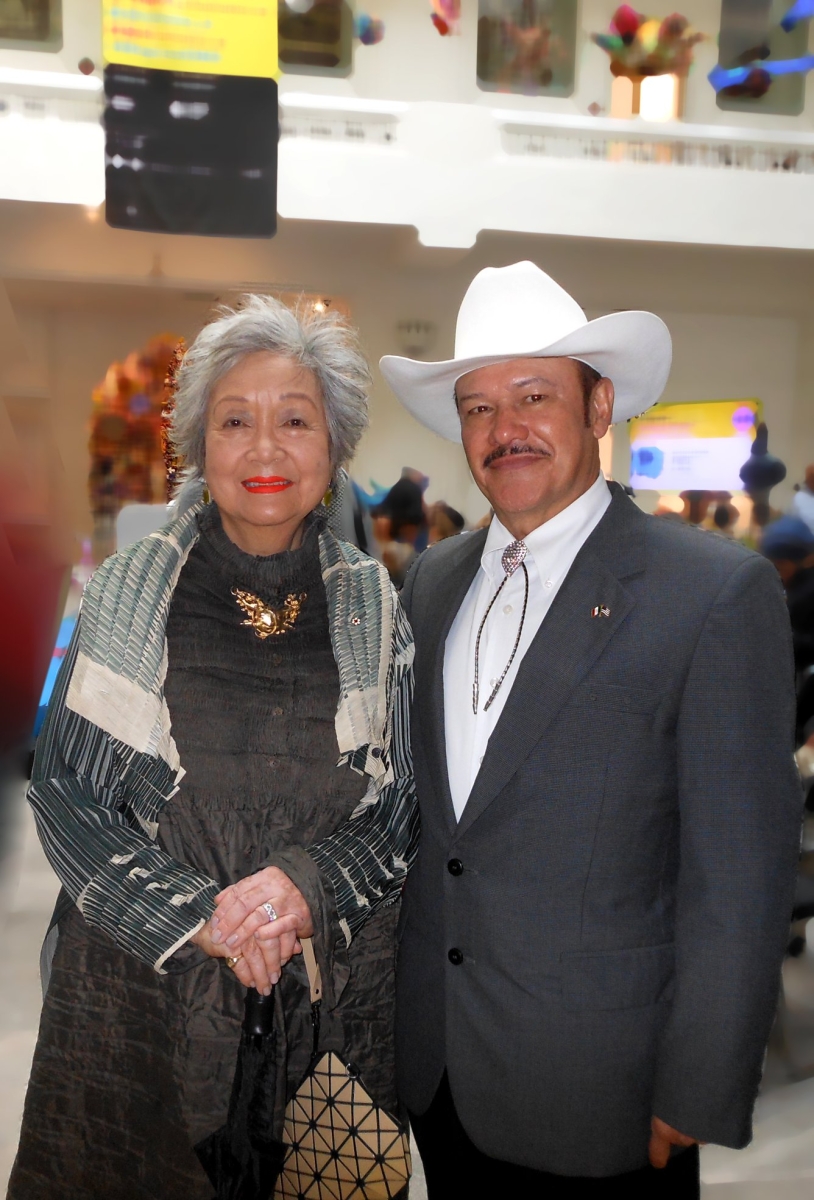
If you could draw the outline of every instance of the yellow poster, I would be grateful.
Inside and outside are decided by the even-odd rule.
[[[146,68],[248,77],[278,78],[277,0],[115,0],[103,0],[103,52],[106,62]]]

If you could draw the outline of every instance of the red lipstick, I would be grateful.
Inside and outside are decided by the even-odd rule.
[[[293,486],[292,481],[282,477],[276,476],[262,477],[258,476],[245,479],[241,481],[242,486],[249,492],[253,494],[275,494]]]

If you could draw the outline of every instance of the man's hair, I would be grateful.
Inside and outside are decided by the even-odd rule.
[[[588,364],[578,359],[573,359],[579,372],[583,393],[584,418],[586,427],[590,427],[591,423],[590,416],[590,403],[594,388],[601,379],[601,374]]]

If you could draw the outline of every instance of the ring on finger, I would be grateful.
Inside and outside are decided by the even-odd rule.
[[[243,957],[242,953],[238,955],[226,957],[225,960],[226,964],[229,968],[234,969],[238,963]]]
[[[259,907],[266,913],[269,922],[272,922],[278,919],[278,915],[273,905],[269,902],[266,902]]]

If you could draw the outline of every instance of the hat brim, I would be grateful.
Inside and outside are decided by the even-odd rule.
[[[537,349],[518,348],[515,354],[505,353],[431,363],[390,355],[379,360],[382,373],[399,400],[422,424],[448,440],[461,442],[460,424],[454,397],[455,384],[464,375],[480,367],[521,358],[550,357],[572,357],[585,362],[613,382],[615,395],[612,423],[618,423],[639,415],[658,401],[665,387],[671,367],[672,347],[670,334],[664,322],[654,314],[640,311],[626,311],[598,317],[554,343]]]

